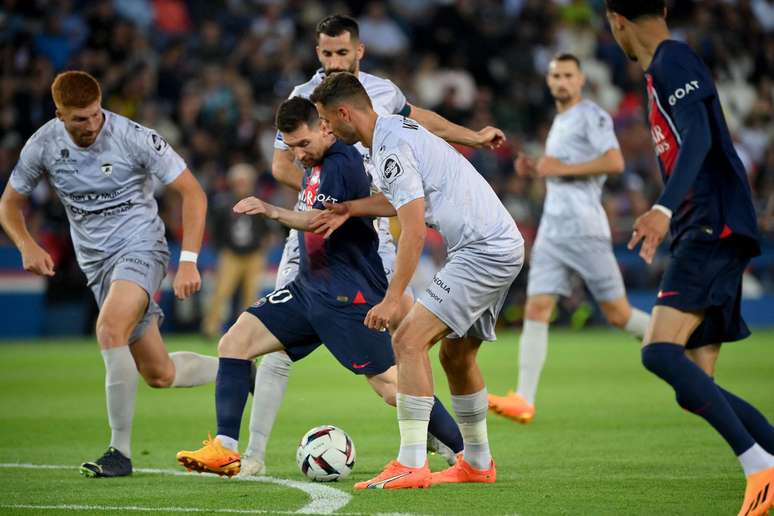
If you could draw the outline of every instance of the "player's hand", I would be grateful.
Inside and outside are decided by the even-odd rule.
[[[317,234],[322,234],[325,239],[329,238],[332,233],[347,221],[351,217],[346,203],[332,203],[326,202],[324,205],[326,209],[322,212],[311,219],[310,224],[310,229]]]
[[[658,210],[652,209],[636,219],[631,238],[627,245],[628,249],[632,250],[642,241],[639,256],[650,265],[655,255],[656,250],[665,237],[669,228],[670,219],[666,214]]]
[[[564,163],[558,159],[550,156],[543,156],[538,162],[536,168],[538,175],[541,177],[561,176],[564,168]]]
[[[488,126],[476,132],[476,140],[473,147],[480,148],[497,149],[505,142],[505,136],[502,130],[490,126]]]
[[[519,177],[533,177],[537,176],[537,171],[535,161],[523,153],[519,153],[516,160],[514,162],[514,169],[516,173]]]
[[[393,322],[397,320],[397,317],[400,312],[400,305],[401,301],[400,296],[396,299],[388,295],[381,302],[370,309],[365,318],[364,323],[368,328],[379,331],[386,331],[392,329]]]
[[[195,262],[184,261],[179,263],[177,273],[173,285],[173,289],[175,294],[178,299],[185,299],[201,289],[201,277]]]
[[[276,212],[275,207],[253,196],[251,196],[241,200],[233,206],[233,211],[238,214],[251,215],[261,215],[272,219],[276,218]]]
[[[54,263],[49,253],[48,253],[34,241],[31,241],[21,247],[21,251],[24,270],[36,274],[43,276],[54,276],[55,272],[54,267]]]

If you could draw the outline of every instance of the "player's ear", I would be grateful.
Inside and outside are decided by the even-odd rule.
[[[346,122],[350,122],[351,120],[351,115],[350,111],[348,107],[342,104],[337,107],[337,114],[339,118]]]

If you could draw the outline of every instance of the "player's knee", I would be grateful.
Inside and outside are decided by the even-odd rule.
[[[218,355],[224,357],[241,358],[245,353],[247,346],[247,342],[239,333],[234,331],[233,328],[221,337],[218,346]]]
[[[421,352],[426,349],[423,343],[419,342],[415,339],[410,338],[410,336],[403,326],[400,326],[392,337],[392,344],[396,359],[398,361]]]
[[[123,328],[117,323],[108,318],[100,318],[97,323],[96,328],[96,336],[99,343],[102,348],[108,348],[127,345],[129,336],[124,328]]]
[[[628,320],[631,314],[619,309],[607,309],[604,314],[609,324],[618,328],[624,328],[628,322]]]
[[[667,381],[674,376],[675,368],[680,357],[684,355],[683,349],[677,346],[671,346],[667,347],[657,344],[655,345],[652,344],[642,347],[641,358],[643,366],[649,371]]]
[[[263,356],[258,367],[259,369],[259,374],[265,372],[273,376],[288,377],[292,361],[286,352],[274,352]]]
[[[393,384],[392,388],[388,388],[383,390],[379,393],[382,398],[388,405],[392,406],[396,406],[397,386]]]
[[[155,388],[167,388],[172,386],[175,377],[174,368],[170,371],[164,370],[155,370],[142,373],[143,378],[148,386]]]
[[[528,320],[547,323],[550,319],[553,311],[554,303],[551,301],[539,299],[529,299],[525,309],[525,318]]]

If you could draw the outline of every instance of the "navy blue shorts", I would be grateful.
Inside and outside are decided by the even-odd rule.
[[[342,303],[305,294],[294,282],[264,297],[245,311],[259,319],[281,343],[292,360],[297,361],[307,356],[323,343],[338,361],[353,373],[373,375],[382,373],[395,364],[389,333],[367,329],[363,322],[367,313],[373,305],[363,304]]]
[[[690,337],[686,348],[696,348],[707,345],[742,340],[751,334],[741,315],[742,276],[751,258],[743,246],[738,245],[731,239],[713,241],[682,240],[673,248],[671,261],[662,279],[656,305],[668,306],[684,312],[704,312],[704,319]]]

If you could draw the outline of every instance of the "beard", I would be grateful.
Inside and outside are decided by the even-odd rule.
[[[326,76],[336,73],[343,72],[348,72],[354,74],[357,67],[356,61],[353,61],[351,65],[347,69],[339,68],[330,68],[324,69]]]

